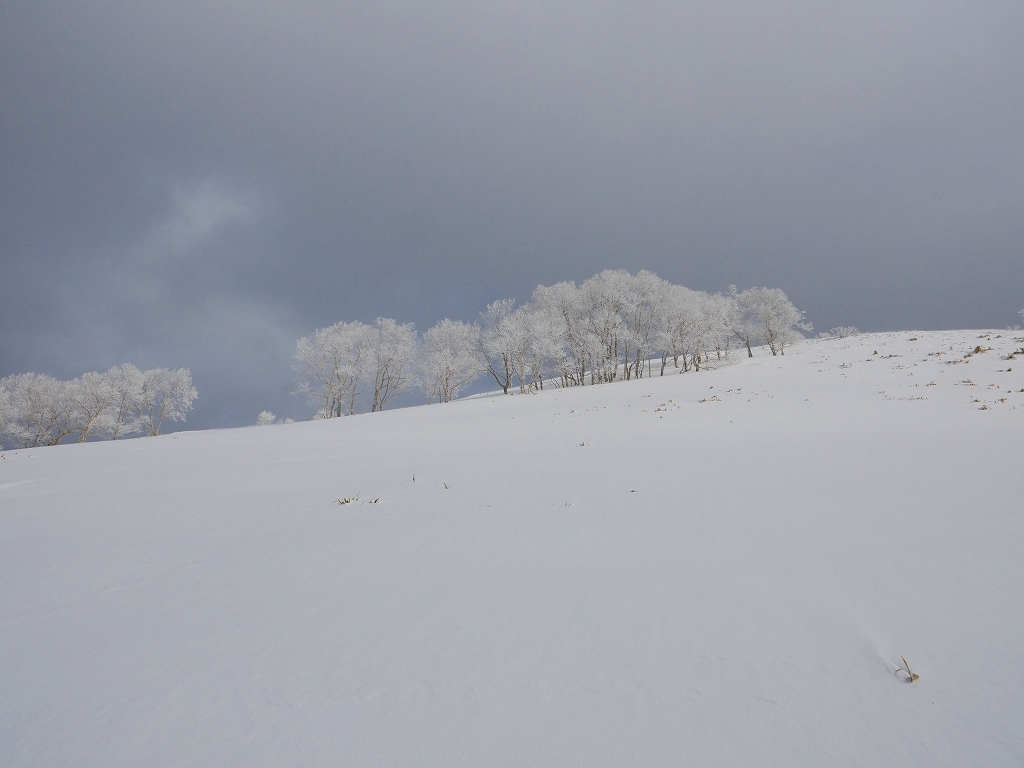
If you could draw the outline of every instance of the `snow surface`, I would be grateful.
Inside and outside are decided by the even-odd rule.
[[[481,396],[457,402],[332,420],[6,452],[0,466],[0,765],[551,765],[1021,765],[1024,761],[1024,361],[1003,359],[1024,342],[1008,332],[957,331],[880,334],[799,344],[782,357],[739,357],[717,370],[521,396]],[[906,684],[896,672],[902,654],[921,678]]]

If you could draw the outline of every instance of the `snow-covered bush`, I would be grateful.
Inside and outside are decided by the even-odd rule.
[[[830,339],[841,339],[859,335],[860,331],[854,326],[839,326],[829,330],[828,332],[823,332],[819,334],[819,338]]]
[[[276,417],[274,413],[268,410],[265,410],[260,412],[257,418],[257,425],[263,426],[273,424],[275,421]]]

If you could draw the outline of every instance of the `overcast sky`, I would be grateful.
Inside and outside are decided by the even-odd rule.
[[[0,376],[32,370],[66,378],[121,363],[190,368],[200,395],[186,428],[250,424],[263,407],[299,419],[312,410],[296,398],[291,358],[297,338],[333,322],[389,316],[424,329],[445,317],[472,321],[488,302],[506,296],[526,301],[536,284],[585,279],[603,268],[647,269],[692,289],[781,286],[820,331],[844,323],[868,330],[1004,327],[1018,321],[1024,296],[1024,2],[887,1],[827,2],[812,0],[428,2],[5,0],[0,11],[0,246]]]

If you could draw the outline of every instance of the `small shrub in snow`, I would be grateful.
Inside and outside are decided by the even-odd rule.
[[[273,424],[276,418],[275,414],[268,410],[264,410],[257,416],[257,425],[268,425]]]
[[[859,335],[860,331],[854,326],[838,326],[826,332],[822,332],[819,336],[820,338],[833,339],[840,339],[849,337]]]

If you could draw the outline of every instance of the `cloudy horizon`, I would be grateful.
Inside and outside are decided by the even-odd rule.
[[[251,424],[264,408],[299,419],[311,410],[295,395],[295,340],[333,322],[393,317],[423,330],[444,317],[473,321],[488,302],[507,297],[526,301],[537,284],[583,280],[605,268],[649,269],[671,282],[709,291],[764,285],[782,288],[819,330],[854,324],[864,331],[1007,327],[1024,305],[1024,52],[1024,7],[1019,3],[868,2],[844,7],[807,2],[641,3],[278,3],[29,2],[14,0],[2,13],[0,157],[0,297],[6,310],[0,348],[0,377],[32,370],[64,378],[118,364],[190,368],[199,393],[195,410],[178,429]]]

